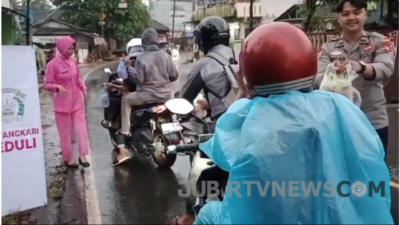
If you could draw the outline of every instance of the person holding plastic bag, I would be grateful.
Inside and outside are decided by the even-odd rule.
[[[128,74],[126,64],[125,56],[124,54],[123,59],[120,59],[117,69],[117,74],[118,74],[120,78],[125,79],[129,78],[128,77]]]
[[[360,92],[352,86],[352,81],[358,77],[358,76],[353,69],[351,65],[347,65],[346,70],[340,74],[336,72],[337,68],[341,66],[341,61],[334,61],[336,62],[328,64],[328,65],[326,70],[319,88],[321,90],[329,91],[341,94],[345,96],[359,107],[360,107],[362,102]]]
[[[117,134],[121,140],[131,136],[130,130],[132,121],[131,120],[131,114],[132,108],[138,108],[147,102],[164,100],[165,101],[171,98],[171,83],[177,80],[179,75],[174,65],[170,56],[164,52],[160,50],[158,43],[158,32],[152,28],[147,28],[142,35],[142,40],[143,52],[136,58],[134,67],[129,67],[127,72],[129,80],[137,86],[136,91],[125,95],[123,98],[121,106],[121,128]],[[112,164],[115,166],[127,161],[131,156],[124,143],[116,143],[119,150],[118,159]],[[130,62],[128,59],[127,64]]]
[[[315,87],[322,85],[323,78],[331,63],[335,64],[337,74],[341,74],[351,67],[356,75],[352,81],[352,85],[360,94],[362,102],[361,109],[366,115],[378,134],[384,146],[385,158],[388,141],[388,135],[389,131],[388,127],[389,123],[386,107],[386,100],[383,88],[388,81],[394,70],[395,52],[392,44],[389,39],[382,35],[374,32],[368,32],[364,31],[363,27],[367,17],[367,9],[368,5],[367,1],[361,0],[341,0],[336,7],[336,11],[338,14],[338,21],[342,29],[342,33],[339,37],[331,38],[328,42],[323,45],[318,57],[318,72],[315,81]]]
[[[200,149],[222,169],[230,173],[223,201],[207,202],[200,211],[194,224],[394,224],[390,212],[390,175],[383,159],[383,146],[375,130],[361,110],[343,95],[326,91],[312,90],[312,83],[317,70],[317,59],[311,42],[304,32],[291,24],[282,22],[275,22],[260,26],[246,38],[240,60],[240,66],[247,90],[251,90],[251,99],[244,98],[233,103],[217,122],[214,135],[208,142],[200,144]],[[372,183],[376,186],[383,182],[382,188],[377,192],[368,193]],[[339,182],[347,182],[342,187]]]

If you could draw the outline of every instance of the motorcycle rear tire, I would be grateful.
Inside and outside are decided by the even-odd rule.
[[[173,154],[165,155],[165,158],[160,158],[162,157],[161,155],[156,153],[152,153],[152,156],[154,161],[157,165],[159,169],[168,169],[173,166],[176,160],[177,155],[175,154]]]
[[[157,165],[159,169],[168,169],[175,163],[177,156],[177,154],[160,154],[156,152],[153,152],[152,155],[153,160]],[[168,143],[161,134],[157,137],[156,135],[153,140],[157,140],[157,138],[161,138],[161,141],[162,139],[164,145],[167,146],[168,144]]]

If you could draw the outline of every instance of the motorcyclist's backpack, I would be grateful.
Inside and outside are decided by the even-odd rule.
[[[238,62],[236,60],[235,54],[233,49],[232,48],[233,56],[234,58],[227,59],[221,55],[216,52],[211,52],[205,56],[211,58],[214,60],[223,67],[225,73],[231,87],[229,91],[225,96],[221,96],[217,94],[211,90],[207,89],[208,92],[212,93],[212,94],[223,102],[226,108],[227,108],[236,100],[239,89],[239,87],[236,78],[236,73],[238,72],[239,68]]]

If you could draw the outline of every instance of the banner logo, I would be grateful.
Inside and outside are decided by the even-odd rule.
[[[25,109],[24,99],[26,95],[19,90],[17,89],[9,88],[6,88],[2,89],[2,122],[4,122],[8,123],[16,121],[20,121],[24,115]]]

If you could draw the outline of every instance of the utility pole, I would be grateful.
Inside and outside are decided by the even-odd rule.
[[[31,28],[30,15],[30,6],[31,0],[27,0],[26,9],[26,15],[27,13],[26,20],[26,45],[30,45],[30,32]]]
[[[173,12],[172,27],[172,42],[174,45],[174,32],[175,18],[176,4],[176,0],[174,0],[173,3]]]
[[[254,10],[254,0],[250,0],[250,4],[249,11],[250,9],[249,13],[250,15],[249,28],[250,34],[253,30],[253,20],[254,14],[253,16]]]

